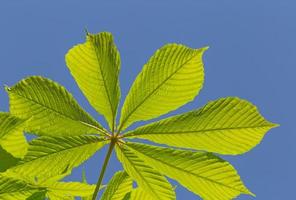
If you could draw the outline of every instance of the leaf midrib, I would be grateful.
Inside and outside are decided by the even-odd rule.
[[[95,45],[94,45],[92,41],[89,42],[91,43],[96,55],[97,61],[103,81],[105,93],[106,93],[109,105],[110,105],[112,117],[112,125],[111,129],[112,128],[114,127],[115,113],[115,109],[112,104],[110,95],[107,89],[107,86],[104,74],[102,68],[101,63],[100,65],[97,49]]]
[[[148,133],[144,133],[138,132],[140,133],[134,132],[132,132],[124,134],[126,138],[127,137],[132,137],[140,135],[168,135],[173,134],[171,135],[178,134],[191,134],[204,132],[221,131],[234,130],[249,129],[266,128],[271,128],[275,125],[262,125],[262,126],[238,127],[223,128],[209,129],[193,131],[179,131],[161,132],[154,132],[152,131]],[[141,131],[140,129],[139,131]]]

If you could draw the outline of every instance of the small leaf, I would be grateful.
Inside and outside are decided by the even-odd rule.
[[[118,104],[120,99],[119,77],[120,65],[120,55],[114,43],[111,33],[104,32],[96,35],[88,33],[84,44],[80,44],[73,47],[66,55],[66,63],[78,85],[92,106],[100,113],[104,115],[109,125],[110,129],[114,129],[115,122]]]
[[[194,152],[183,150],[177,150],[170,148],[159,147],[130,142],[126,144],[133,154],[141,159],[148,165],[152,167],[161,173],[169,177],[178,181],[182,185],[194,193],[199,195],[204,199],[227,200],[232,199],[241,194],[248,194],[253,195],[244,185],[241,180],[235,169],[227,162],[210,153]]]
[[[132,189],[132,180],[128,175],[126,172],[122,171],[115,173],[111,180],[109,182],[102,196],[101,200],[120,200],[124,199],[125,195],[131,191]]]
[[[83,167],[82,174],[82,182],[87,184],[88,182],[87,183],[86,172],[84,168]]]
[[[202,56],[204,52],[207,48],[197,49],[192,49],[182,45],[172,44],[168,44],[156,51],[156,52],[144,67],[141,73],[137,77],[132,86],[127,96],[122,109],[119,130],[123,130],[134,122],[142,120],[147,120],[158,117],[176,109],[185,104],[193,100],[200,90],[202,86],[204,79]]]
[[[10,110],[12,114],[20,118],[29,119],[30,117],[30,122],[27,127],[26,131],[41,135],[57,136],[64,135],[81,135],[89,133],[104,133],[103,128],[87,113],[81,108],[73,97],[65,88],[50,80],[39,76],[33,76],[23,80],[11,88],[7,88],[10,99]]]
[[[117,156],[123,165],[123,167],[130,177],[137,182],[138,186],[144,189],[148,196],[155,200],[176,200],[175,193],[172,187],[165,177],[163,176],[157,171],[147,165],[135,154],[127,147],[124,145],[122,146],[116,146],[116,150]]]
[[[43,182],[48,181],[48,179],[54,176],[61,175],[70,171],[75,167],[77,167],[91,156],[98,150],[104,146],[108,142],[101,138],[96,136],[88,136],[78,136],[56,137],[50,137],[46,136],[40,137],[31,141],[28,152],[23,161],[14,167],[11,168],[6,172],[11,173],[15,173],[33,183],[40,184]]]
[[[25,137],[23,133],[24,128],[26,124],[26,121],[13,116],[8,113],[4,113],[0,112],[0,146],[9,153],[18,158],[23,158],[27,151],[28,145]]]
[[[89,183],[87,181],[85,169],[83,169],[82,172],[82,182],[86,184]],[[81,200],[92,200],[92,198],[93,194],[90,195],[85,197],[81,197]]]
[[[171,117],[139,128],[126,134],[125,137],[132,137],[146,139],[159,143],[184,148],[189,148],[198,150],[202,150],[224,154],[232,154],[232,155],[245,153],[260,143],[267,131],[276,126],[276,125],[265,120],[260,114],[255,106],[248,102],[234,97],[229,97],[227,98],[222,98],[209,103],[200,109],[183,114]]]

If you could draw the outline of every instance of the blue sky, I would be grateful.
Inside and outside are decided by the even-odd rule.
[[[195,101],[170,114],[180,113],[204,105],[207,101],[228,96],[238,96],[246,99],[257,105],[264,116],[271,121],[282,125],[269,132],[259,146],[244,155],[233,157],[229,156],[224,157],[236,167],[245,183],[257,196],[258,200],[294,199],[296,168],[296,130],[295,121],[296,105],[295,79],[296,69],[296,22],[296,4],[295,0],[280,1],[276,0],[214,0],[133,0],[118,1],[80,0],[39,1],[35,0],[2,0],[0,4],[0,85],[12,85],[24,77],[32,75],[41,75],[52,79],[62,84],[74,95],[81,105],[101,122],[105,124],[101,116],[97,115],[83,96],[65,66],[64,56],[70,47],[84,41],[84,28],[87,27],[90,32],[111,31],[114,35],[115,41],[121,53],[122,67],[120,79],[122,91],[122,102],[135,77],[140,71],[143,65],[156,49],[167,43],[173,42],[180,43],[196,48],[207,45],[211,46],[204,56],[206,74],[204,87]],[[88,180],[92,183],[96,182],[105,150],[105,148],[87,162],[84,167],[87,171]],[[107,171],[105,182],[121,167],[113,155]],[[192,200],[197,197],[178,185],[177,190],[178,199]],[[0,91],[0,110],[8,112],[8,99],[3,87]],[[74,171],[72,176],[67,180],[80,180],[82,166]],[[241,196],[239,200],[253,199],[253,197]]]

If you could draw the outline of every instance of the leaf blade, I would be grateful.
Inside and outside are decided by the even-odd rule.
[[[194,152],[183,150],[178,150],[170,148],[159,147],[130,142],[126,145],[142,159],[150,166],[169,177],[178,181],[182,185],[194,193],[199,195],[204,199],[227,200],[234,198],[240,194],[248,194],[253,195],[244,185],[241,180],[235,169],[227,162],[210,153]]]
[[[16,179],[11,177],[7,177],[0,174],[0,198],[4,200],[21,200],[25,199],[30,196],[34,193],[38,191],[38,189],[32,186],[21,180]]]
[[[77,45],[70,49],[66,56],[66,63],[72,75],[76,81],[79,87],[90,103],[98,112],[104,115],[111,129],[113,129],[120,97],[119,79],[120,63],[120,55],[114,43],[112,33],[103,32],[98,34],[87,34],[87,38],[85,43]]]
[[[29,126],[26,127],[26,131],[34,133],[38,135],[47,135],[51,136],[68,135],[80,135],[90,133],[104,133],[104,131],[100,124],[94,120],[91,116],[82,109],[72,95],[63,87],[57,83],[48,79],[38,76],[34,76],[24,79],[11,88],[6,88],[10,99],[10,110],[12,114],[20,118],[26,119],[30,119]]]
[[[204,78],[202,55],[207,48],[197,49],[191,49],[182,45],[172,44],[168,44],[156,51],[156,52],[151,58],[137,77],[132,86],[127,96],[122,109],[119,130],[123,130],[134,122],[142,120],[148,120],[167,113],[193,100],[198,93],[202,86]]]
[[[128,133],[124,136],[146,139],[159,143],[182,148],[189,148],[197,150],[203,150],[223,154],[229,154],[233,155],[245,153],[260,143],[267,131],[276,126],[275,125],[265,120],[260,114],[255,106],[247,101],[234,97],[229,97],[227,98],[223,98],[210,102],[200,109],[168,118],[146,125]]]
[[[31,141],[28,152],[23,161],[8,170],[7,173],[17,174],[19,176],[30,182],[35,183],[40,183],[48,181],[51,177],[62,175],[66,172],[67,173],[75,167],[76,167],[86,160],[107,143],[104,139],[96,136],[89,136],[86,135],[82,136],[54,137],[43,136],[38,138]]]

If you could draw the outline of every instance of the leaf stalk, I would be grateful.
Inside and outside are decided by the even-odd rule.
[[[109,161],[113,150],[116,143],[116,138],[112,138],[111,141],[109,148],[104,161],[99,177],[98,181],[97,182],[95,190],[93,194],[92,200],[96,200],[98,193],[100,189],[100,187],[102,183],[105,172]]]

